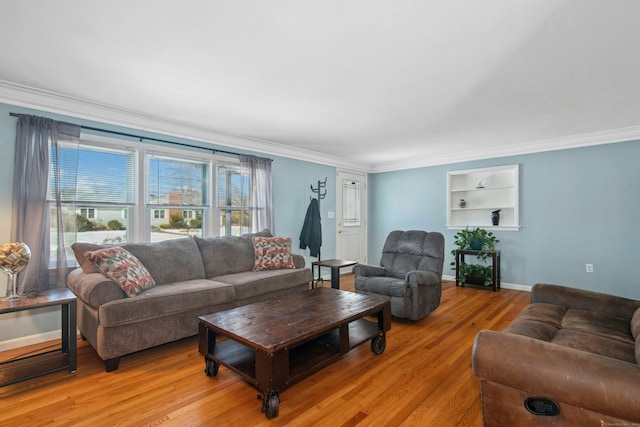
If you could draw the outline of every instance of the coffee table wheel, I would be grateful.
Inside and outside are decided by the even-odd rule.
[[[279,413],[279,397],[277,392],[269,394],[266,398],[263,398],[263,402],[262,406],[261,411],[265,413],[267,419],[271,419],[277,417]]]
[[[379,335],[371,339],[371,351],[377,355],[379,355],[383,353],[386,347],[386,340],[384,335]]]
[[[220,364],[215,361],[214,360],[207,357],[205,357],[205,374],[210,377],[213,377],[217,375]]]

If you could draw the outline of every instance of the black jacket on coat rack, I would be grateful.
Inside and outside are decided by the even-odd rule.
[[[300,249],[306,249],[308,246],[310,251],[310,256],[315,257],[319,257],[322,242],[321,218],[317,199],[313,198],[311,201],[306,213],[304,224],[300,236]]]

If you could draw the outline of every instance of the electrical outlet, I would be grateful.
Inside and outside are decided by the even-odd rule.
[[[589,273],[593,273],[593,264],[586,264],[586,272]]]

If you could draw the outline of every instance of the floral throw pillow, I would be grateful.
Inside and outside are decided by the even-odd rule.
[[[133,297],[145,290],[155,286],[155,281],[146,268],[135,256],[122,247],[114,246],[94,251],[88,251],[83,255],[96,264],[99,270],[107,277],[117,282],[128,297]]]
[[[253,269],[255,271],[295,268],[293,257],[291,253],[291,238],[273,237],[253,237],[252,239],[255,251],[255,259]]]

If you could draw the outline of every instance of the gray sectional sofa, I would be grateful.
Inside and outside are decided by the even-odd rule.
[[[86,243],[75,243],[73,249],[80,266],[67,276],[67,286],[78,297],[78,328],[83,337],[90,343],[104,362],[107,371],[117,370],[121,356],[197,334],[198,330],[198,316],[307,290],[312,277],[310,269],[305,267],[304,256],[293,254],[295,269],[253,271],[254,257],[253,236],[271,237],[268,229],[259,233],[211,238],[187,237],[155,243],[129,243],[120,245],[141,261],[155,281],[155,286],[133,297],[127,297],[118,284],[101,273],[83,254],[105,247]]]

